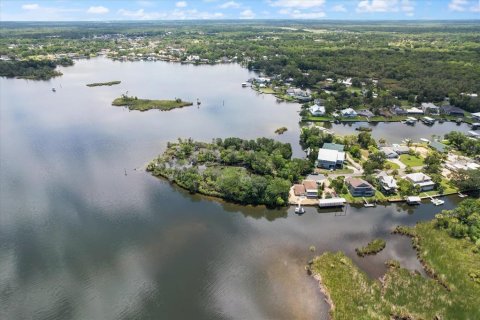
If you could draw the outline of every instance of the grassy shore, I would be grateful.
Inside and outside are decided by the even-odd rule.
[[[386,244],[385,240],[381,239],[375,239],[370,242],[364,247],[354,249],[359,256],[371,255],[375,254],[381,251],[385,248]]]
[[[92,83],[87,84],[85,85],[89,87],[104,86],[108,86],[117,85],[121,83],[121,81],[112,81],[108,82]]]
[[[193,105],[193,103],[191,102],[182,101],[181,99],[171,100],[158,100],[140,99],[133,97],[122,96],[122,97],[115,99],[112,103],[112,105],[117,106],[123,106],[127,107],[131,110],[148,111],[146,110],[155,109],[166,111],[171,110],[176,108],[180,108]]]
[[[389,267],[387,272],[381,280],[372,280],[364,273],[347,257],[342,253],[325,253],[314,259],[310,266],[311,271],[331,300],[332,308],[330,312],[333,319],[435,319],[480,319],[480,282],[475,280],[480,273],[480,254],[475,252],[475,245],[464,239],[456,239],[449,236],[447,232],[434,227],[434,221],[421,223],[412,228],[399,228],[405,232],[398,232],[411,236],[414,246],[417,250],[418,256],[430,277],[424,277],[400,267],[399,262],[391,261],[387,263]]]

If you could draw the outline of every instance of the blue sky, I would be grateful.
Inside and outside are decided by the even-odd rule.
[[[66,21],[87,20],[100,21],[123,20],[172,20],[195,19],[331,19],[392,20],[415,19],[480,19],[480,0],[185,0],[181,1],[159,0],[122,0],[118,1],[112,0],[81,1],[63,0],[40,0],[24,1],[0,0],[0,20],[5,21],[17,20],[26,21]]]

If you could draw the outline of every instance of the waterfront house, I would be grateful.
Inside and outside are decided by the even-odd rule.
[[[426,114],[438,115],[440,112],[440,108],[432,103],[422,103],[421,106],[422,111]]]
[[[408,154],[410,152],[410,148],[408,146],[396,144],[393,144],[392,147],[393,151],[397,153],[399,155],[404,154]]]
[[[424,111],[421,109],[414,107],[411,108],[406,110],[408,115],[413,115],[418,114],[416,115],[423,114],[424,114]]]
[[[306,196],[306,192],[305,188],[303,184],[294,184],[293,188],[294,190],[294,195],[298,197],[302,196]]]
[[[457,107],[449,105],[448,105],[440,107],[440,109],[441,113],[446,115],[460,117],[464,117],[465,114],[463,110]]]
[[[407,115],[407,111],[404,109],[398,106],[393,106],[391,110],[392,112],[393,113],[397,115]]]
[[[473,119],[478,120],[480,121],[480,112],[476,112],[478,113],[472,113],[471,115]]]
[[[391,147],[382,147],[381,149],[380,147],[380,152],[384,153],[386,157],[386,158],[391,159],[398,158],[399,156],[399,154],[395,152],[393,148]]]
[[[303,101],[310,101],[311,99],[311,95],[310,90],[304,90],[297,88],[290,88],[286,90],[287,95],[288,95],[298,100]]]
[[[304,180],[302,183],[305,189],[305,193],[308,198],[316,198],[318,195],[318,186],[316,182],[312,180]]]
[[[357,116],[357,112],[353,109],[351,108],[347,108],[340,111],[340,112],[343,117],[348,117],[352,118]]]
[[[374,117],[374,115],[371,111],[366,109],[362,109],[357,111],[357,115],[359,116],[368,117],[366,118]]]
[[[396,192],[397,187],[397,183],[393,176],[388,175],[386,172],[382,172],[378,174],[377,178],[380,185],[383,190],[387,193],[392,193]]]
[[[324,143],[322,147],[324,149],[334,150],[339,151],[344,151],[344,145],[340,144],[332,143]]]
[[[448,146],[444,144],[437,141],[433,141],[429,143],[429,147],[441,153],[443,153],[447,151]]]
[[[324,106],[320,106],[316,104],[309,108],[310,113],[314,116],[324,116],[326,112],[325,108]]]
[[[317,167],[318,167],[326,169],[333,169],[340,168],[342,167],[345,160],[345,152],[341,151],[322,148],[318,151],[317,163]]]
[[[415,173],[407,174],[404,178],[409,181],[415,186],[419,186],[421,191],[426,191],[433,190],[435,186],[435,184],[431,179],[430,177],[423,173],[419,172]]]
[[[375,192],[375,190],[371,184],[364,180],[356,177],[350,177],[346,179],[345,180],[345,181],[352,196],[357,197],[369,197],[374,196]]]

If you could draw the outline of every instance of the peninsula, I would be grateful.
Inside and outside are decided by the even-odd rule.
[[[182,101],[181,99],[169,100],[159,100],[141,99],[131,96],[123,95],[119,98],[115,99],[112,103],[113,106],[122,106],[127,107],[131,110],[148,111],[146,110],[157,109],[163,111],[168,111],[173,109],[180,108],[193,105],[193,103],[191,102]]]
[[[434,220],[420,223],[413,227],[405,227],[397,228],[394,233],[410,236],[419,258],[428,276],[426,277],[401,267],[399,261],[387,261],[388,271],[380,280],[372,280],[363,272],[343,252],[331,253],[327,252],[316,258],[310,263],[309,269],[319,282],[331,307],[330,314],[332,319],[467,319],[480,317],[478,306],[480,302],[480,276],[479,231],[480,221],[477,213],[480,208],[480,200],[469,199],[463,202],[455,209],[438,214]]]
[[[229,201],[245,204],[262,204],[272,207],[287,206],[290,187],[292,183],[298,181],[312,170],[312,163],[305,159],[292,159],[292,145],[265,138],[259,138],[255,140],[245,140],[238,138],[227,138],[223,140],[218,138],[211,143],[197,142],[191,139],[185,140],[180,139],[175,143],[169,143],[165,152],[147,166],[147,170],[155,176],[166,178],[192,193],[197,193],[222,198]]]

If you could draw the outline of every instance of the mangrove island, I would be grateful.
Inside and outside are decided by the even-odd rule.
[[[85,85],[89,87],[104,86],[108,86],[117,85],[121,83],[121,81],[112,81],[108,82],[92,83],[87,84]]]
[[[157,109],[163,111],[168,111],[173,109],[180,108],[193,105],[193,103],[191,102],[182,101],[181,99],[169,100],[161,100],[139,99],[136,97],[131,96],[131,97],[124,94],[119,98],[115,99],[112,103],[113,106],[122,106],[127,107],[131,110],[145,111],[153,109]]]

